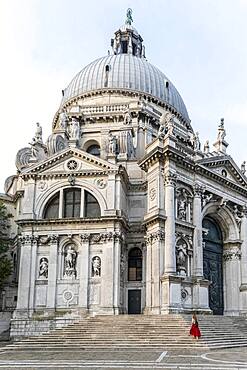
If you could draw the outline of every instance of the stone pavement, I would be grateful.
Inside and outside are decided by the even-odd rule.
[[[247,369],[247,347],[221,350],[193,349],[174,349],[170,350],[165,348],[125,348],[110,350],[107,347],[103,349],[81,349],[77,350],[72,348],[64,350],[54,350],[47,348],[40,348],[36,350],[28,351],[16,349],[8,350],[8,344],[0,347],[0,369],[43,369],[83,369],[88,370],[107,369],[111,370],[132,369],[192,369],[220,369]]]

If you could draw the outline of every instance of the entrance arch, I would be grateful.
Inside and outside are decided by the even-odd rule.
[[[209,231],[204,235],[203,242],[204,242],[203,259],[203,268],[204,278],[212,282],[209,286],[209,306],[212,311],[214,315],[223,315],[224,309],[223,286],[223,244],[222,233],[216,221],[207,216],[203,220],[203,228]]]

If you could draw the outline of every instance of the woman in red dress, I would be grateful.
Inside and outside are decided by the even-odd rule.
[[[192,323],[190,331],[190,335],[194,336],[194,338],[199,339],[201,336],[201,332],[200,332],[198,323],[197,319],[196,314],[193,314],[192,317]]]

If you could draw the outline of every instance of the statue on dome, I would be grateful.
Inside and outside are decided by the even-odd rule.
[[[41,125],[37,122],[36,124],[36,128],[35,135],[32,139],[33,140],[29,143],[31,146],[31,152],[32,156],[31,159],[34,160],[41,160],[45,158],[45,145],[43,144],[42,133],[42,129]]]
[[[59,118],[59,128],[63,130],[66,130],[68,123],[68,116],[67,114],[64,110],[60,113]]]
[[[124,115],[124,124],[126,125],[130,125],[132,122],[132,118],[130,112],[130,110],[127,106],[126,109],[123,111]]]
[[[69,135],[70,139],[77,140],[79,140],[80,136],[80,127],[78,119],[77,120],[74,116],[70,124]]]
[[[129,8],[127,9],[126,18],[126,22],[124,22],[128,25],[132,25],[131,24],[133,21],[132,14],[133,12],[131,8]]]
[[[199,132],[195,132],[197,133],[193,134],[192,138],[192,142],[194,150],[196,151],[200,151],[201,149],[201,145],[199,137]]]
[[[171,112],[164,111],[166,112],[163,112],[160,118],[160,126],[158,132],[158,137],[163,137],[167,134],[169,135],[173,135],[173,131],[174,127],[173,125],[174,121],[173,122],[174,116]]]
[[[109,136],[108,152],[110,154],[114,154],[114,155],[116,154],[117,144],[116,137],[111,134],[113,133],[110,133]]]
[[[210,140],[206,140],[206,141],[204,145],[204,153],[207,154],[208,154],[210,150],[209,141]]]

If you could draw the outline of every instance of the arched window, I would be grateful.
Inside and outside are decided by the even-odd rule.
[[[69,189],[65,189],[64,192],[64,205],[63,203],[64,216],[65,218],[69,218],[80,217],[80,213],[81,195],[81,190],[76,188],[71,188]]]
[[[51,219],[58,218],[59,214],[59,193],[56,193],[48,202],[45,208],[44,213],[44,218],[47,219]]]
[[[94,145],[89,146],[87,150],[88,153],[93,155],[97,157],[100,157],[100,146],[96,144],[92,144]]]
[[[90,193],[86,191],[85,192],[85,210],[84,208],[85,213],[85,217],[93,218],[96,217],[100,217],[101,215],[100,207],[98,202],[94,196]]]
[[[142,252],[139,248],[135,247],[130,250],[128,256],[128,280],[131,281],[142,281]]]

